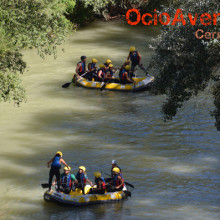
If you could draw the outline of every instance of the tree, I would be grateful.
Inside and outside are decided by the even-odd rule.
[[[21,81],[19,75],[23,73],[26,67],[26,65],[22,58],[22,54],[18,51],[23,48],[37,48],[38,52],[41,57],[53,54],[56,58],[56,47],[63,42],[67,33],[70,28],[70,23],[63,14],[66,13],[67,5],[68,0],[9,0],[1,0],[0,5],[0,89],[0,101],[9,101],[13,100],[17,105],[25,99],[25,93],[24,89],[21,85]]]
[[[197,39],[195,35],[196,31],[201,30],[204,32],[218,32],[218,24],[216,25],[211,24],[206,26],[202,25],[199,18],[203,13],[208,13],[212,15],[219,12],[220,6],[218,0],[202,0],[198,1],[194,0],[190,0],[182,2],[175,0],[171,7],[163,9],[163,12],[167,12],[173,19],[177,8],[181,8],[183,13],[184,18],[187,18],[189,12],[194,20],[196,12],[199,15],[195,25],[192,25],[188,19],[186,19],[186,25],[183,25],[182,22],[176,22],[179,24],[173,25],[162,26],[162,31],[154,46],[155,54],[149,66],[149,69],[155,69],[158,73],[156,77],[154,86],[151,91],[155,94],[167,94],[167,101],[162,106],[162,112],[164,115],[164,120],[171,120],[177,113],[185,101],[189,100],[193,96],[204,90],[212,79],[214,81],[213,92],[215,109],[212,113],[216,120],[216,126],[219,131],[220,129],[220,96],[219,92],[220,84],[216,76],[219,74],[220,52],[220,42],[216,39]]]

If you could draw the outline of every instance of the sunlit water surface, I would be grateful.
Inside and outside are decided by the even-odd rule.
[[[23,83],[26,89],[27,101],[18,108],[12,104],[1,104],[0,111],[0,142],[1,150],[0,169],[1,182],[0,219],[170,219],[203,219],[210,220],[219,219],[219,156],[220,136],[214,126],[214,122],[209,113],[213,108],[209,90],[184,105],[174,120],[166,123],[161,120],[162,116],[160,112],[161,105],[166,99],[162,96],[152,96],[147,92],[141,93],[99,92],[71,86],[67,89],[60,88],[62,84],[71,80],[77,62],[81,55],[86,55],[89,62],[92,57],[96,57],[100,63],[110,57],[116,67],[120,66],[127,56],[129,47],[135,45],[143,57],[143,64],[148,65],[152,52],[148,46],[159,33],[157,28],[133,27],[123,23],[96,23],[72,33],[63,46],[65,53],[58,51],[58,58],[48,57],[43,61],[34,50],[24,51],[24,56],[29,66],[29,70],[23,75]],[[48,181],[48,169],[45,164],[54,155],[57,150],[61,150],[67,163],[71,165],[74,174],[80,164],[86,166],[89,178],[93,180],[93,171],[109,172],[112,159],[116,159],[121,167],[126,181],[131,183],[136,187],[132,192],[132,197],[121,203],[89,206],[82,208],[71,208],[61,207],[55,204],[46,203],[43,199],[44,190],[40,184]]]

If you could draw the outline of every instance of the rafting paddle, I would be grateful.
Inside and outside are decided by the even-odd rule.
[[[76,76],[74,74],[73,81],[71,82],[69,82],[62,85],[62,88],[68,88],[72,82],[76,82],[75,81]],[[89,72],[85,72],[85,73],[81,75],[81,77],[88,73]]]

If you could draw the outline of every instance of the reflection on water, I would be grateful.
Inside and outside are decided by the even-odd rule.
[[[93,91],[71,86],[67,89],[62,89],[61,85],[71,80],[76,63],[81,55],[85,55],[90,59],[95,56],[101,63],[108,58],[112,59],[115,66],[119,67],[127,56],[129,47],[134,44],[142,54],[144,64],[148,63],[152,52],[147,47],[152,40],[158,33],[157,28],[135,27],[119,23],[96,23],[71,35],[64,46],[65,53],[59,52],[58,59],[48,58],[41,60],[33,49],[24,52],[25,58],[29,64],[29,71],[23,76],[28,101],[18,108],[10,104],[2,104],[0,109],[1,157],[0,163],[1,189],[0,213],[2,219],[153,219],[219,219],[219,166],[219,148],[220,144],[219,133],[215,131],[213,119],[209,115],[211,101],[208,93],[186,104],[173,121],[165,123],[161,120],[160,107],[165,98],[161,96],[153,96],[146,93],[123,93],[104,91]],[[64,158],[71,166],[75,174],[79,165],[86,165],[89,178],[93,179],[93,172],[99,170],[106,173],[110,173],[111,159],[117,159],[123,171],[126,181],[131,183],[136,187],[132,192],[132,197],[122,203],[97,205],[81,208],[67,208],[44,202],[43,197],[44,189],[40,188],[40,184],[48,181],[48,169],[45,164],[54,154],[58,150],[63,151]]]

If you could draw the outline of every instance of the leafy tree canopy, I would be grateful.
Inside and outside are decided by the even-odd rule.
[[[177,113],[178,109],[182,106],[184,102],[205,89],[210,81],[213,80],[212,87],[215,109],[212,113],[216,120],[216,126],[219,131],[220,129],[220,82],[215,78],[219,74],[220,52],[220,41],[215,36],[215,39],[197,39],[195,34],[198,29],[202,29],[204,32],[219,32],[219,22],[216,26],[212,24],[205,26],[200,23],[200,16],[204,13],[209,13],[212,17],[213,13],[219,13],[220,9],[219,0],[202,0],[198,1],[194,0],[180,1],[175,0],[171,7],[163,9],[163,12],[167,12],[173,19],[177,8],[181,8],[187,25],[184,25],[180,22],[174,26],[172,25],[162,26],[162,31],[154,46],[155,54],[148,68],[155,68],[154,72],[158,72],[152,92],[156,94],[167,94],[167,99],[162,107],[162,111],[165,120],[171,120]],[[189,20],[187,18],[189,12],[194,16],[198,12],[198,19],[195,25],[191,25]]]
[[[61,44],[64,40],[67,33],[70,28],[70,23],[63,14],[72,9],[75,3],[70,0],[1,0],[0,3],[0,101],[9,101],[14,100],[14,102],[18,104],[25,99],[25,93],[20,80],[19,74],[24,72],[26,65],[19,50],[23,48],[37,48],[40,56],[55,54],[53,55],[56,56],[56,46]]]

